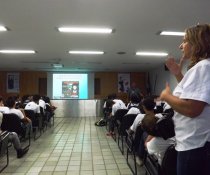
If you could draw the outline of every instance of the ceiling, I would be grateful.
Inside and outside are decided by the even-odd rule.
[[[32,49],[38,53],[31,55],[12,55],[0,54],[0,70],[19,71],[17,70],[36,71],[61,71],[84,72],[102,72],[106,71],[127,72],[136,72],[148,71],[164,64],[166,57],[145,57],[135,55],[135,51],[164,51],[169,53],[178,59],[181,55],[178,47],[183,37],[160,36],[156,34],[161,30],[174,30],[183,31],[186,27],[194,25],[198,23],[210,23],[210,1],[208,0],[147,0],[14,0],[1,0],[0,5],[0,24],[5,26],[10,30],[6,32],[0,32],[0,49]],[[87,27],[106,27],[113,28],[114,32],[108,35],[90,34],[82,34],[62,33],[58,32],[57,28],[62,26]],[[106,53],[103,55],[69,55],[68,50],[101,50]],[[53,63],[60,63],[65,66],[60,69],[51,68]],[[118,52],[125,52],[125,54],[118,54]]]

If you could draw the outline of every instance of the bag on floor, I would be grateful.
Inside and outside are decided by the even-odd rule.
[[[106,125],[106,121],[103,119],[98,120],[100,121],[95,122],[95,125],[98,126],[105,126]]]

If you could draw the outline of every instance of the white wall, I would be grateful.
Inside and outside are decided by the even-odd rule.
[[[151,88],[151,93],[156,95],[160,95],[161,91],[165,88],[166,82],[168,82],[170,86],[172,91],[173,91],[177,84],[177,80],[176,79],[170,72],[165,70],[164,65],[162,65],[158,67],[149,72]],[[187,67],[188,63],[186,62],[183,67],[183,72],[184,74],[187,70]]]

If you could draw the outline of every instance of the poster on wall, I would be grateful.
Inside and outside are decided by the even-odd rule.
[[[6,81],[7,87],[7,93],[19,93],[19,73],[7,73],[7,83]]]
[[[127,93],[129,88],[130,88],[130,74],[128,73],[119,73],[118,76],[118,92],[123,92]]]

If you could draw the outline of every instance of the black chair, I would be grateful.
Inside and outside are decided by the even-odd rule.
[[[5,131],[1,133],[0,136],[0,160],[2,157],[3,159],[6,154],[6,160],[7,158],[6,162],[6,166],[5,164],[2,168],[1,166],[0,173],[8,166],[9,162],[9,153],[8,148],[9,136],[9,132]]]
[[[46,104],[46,108],[45,111],[47,118],[48,123],[50,123],[50,128],[51,126],[51,121],[53,126],[54,126],[54,120],[55,114],[53,110],[52,110],[50,105]]]
[[[122,119],[122,118],[126,113],[127,115],[128,109],[118,109],[115,114],[114,116],[114,120],[115,126],[117,129],[119,135],[119,127],[121,123]]]
[[[129,167],[133,173],[135,175],[137,175],[136,159],[136,153],[138,149],[141,137],[142,137],[143,131],[140,124],[139,124],[136,129],[136,132],[132,134],[129,133],[127,129],[127,132],[128,136],[126,140],[127,151],[127,155],[126,157],[127,163]],[[133,170],[131,165],[130,164],[128,160],[128,157],[129,153],[133,154],[134,166],[134,170]]]
[[[48,124],[48,116],[43,107],[40,106],[40,113],[42,120],[42,128],[44,132],[46,128],[47,130]]]
[[[1,129],[4,131],[12,132],[16,132],[18,135],[21,141],[22,140],[28,139],[28,145],[26,145],[24,149],[28,148],[30,145],[30,137],[31,131],[30,133],[30,128],[27,128],[20,118],[15,114],[5,114],[4,112],[1,126]],[[29,135],[26,135],[27,134]]]
[[[177,152],[174,145],[170,145],[167,149],[165,153],[163,158],[162,163],[163,164],[159,165],[157,158],[153,155],[146,154],[144,162],[144,166],[146,171],[146,174],[153,175],[176,175],[177,173],[176,169],[177,161]]]
[[[124,136],[127,140],[127,134],[126,130],[132,125],[137,115],[138,114],[127,114],[122,117],[122,121],[120,123],[118,131],[118,146],[122,154],[124,154]],[[120,145],[120,137],[121,139],[121,148]]]
[[[42,124],[41,117],[37,116],[33,110],[24,110],[25,113],[28,118],[32,121],[32,125],[34,136],[34,140],[38,139],[41,135],[42,130],[42,126],[41,126]],[[37,133],[39,131],[40,133],[37,137]]]

